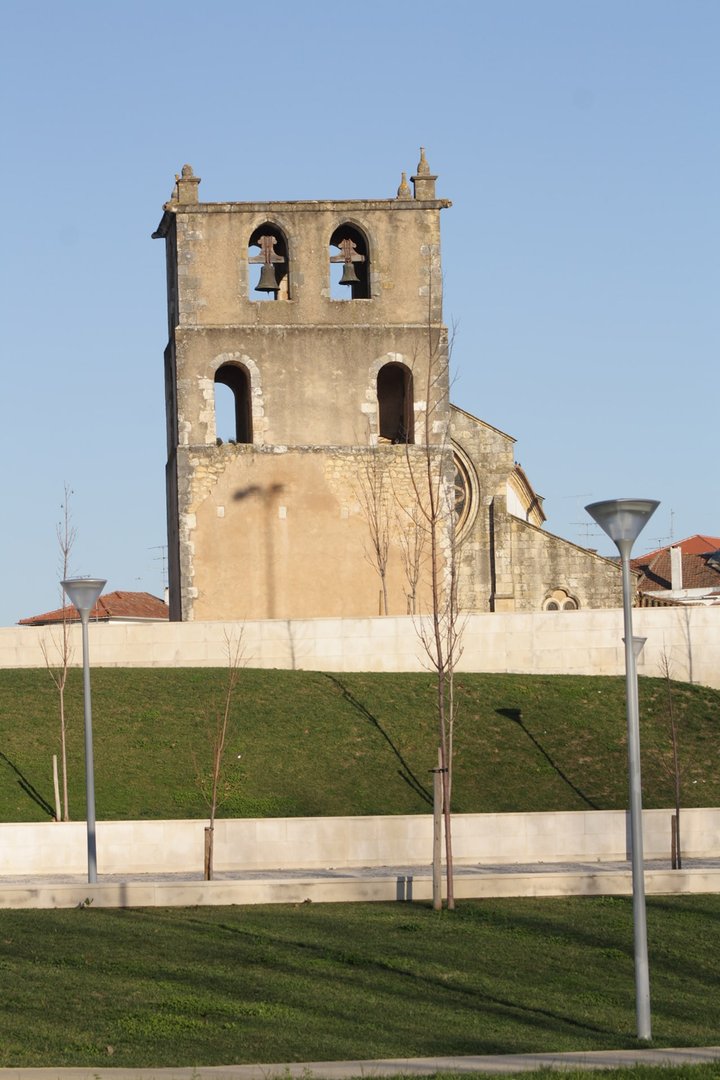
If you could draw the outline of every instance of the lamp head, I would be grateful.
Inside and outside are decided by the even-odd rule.
[[[616,499],[592,503],[585,507],[587,512],[613,541],[623,557],[628,557],[635,541],[647,522],[659,505],[659,501],[642,499]]]
[[[82,578],[76,578],[61,581],[62,586],[71,603],[75,606],[83,621],[87,618],[106,584],[106,579]]]

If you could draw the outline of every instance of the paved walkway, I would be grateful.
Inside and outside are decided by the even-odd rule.
[[[291,868],[244,871],[214,872],[214,881],[254,881],[370,879],[388,878],[424,879],[433,877],[431,864],[414,865],[326,868]],[[630,860],[573,862],[477,864],[456,864],[454,869],[455,877],[507,875],[589,873],[593,874],[631,872]],[[146,874],[140,873],[114,874],[98,874],[98,883],[203,881],[202,870],[192,872]],[[0,892],[4,885],[73,884],[87,883],[87,876],[83,874],[54,874],[30,876],[0,875]],[[685,870],[720,869],[720,859],[685,858],[682,865]],[[645,871],[671,870],[670,860],[645,860]]]
[[[311,902],[426,901],[432,899],[432,874],[430,865],[314,869],[300,868],[216,873],[212,881],[205,882],[199,869],[191,873],[125,874],[99,875],[97,883],[89,885],[86,875],[0,876],[0,908],[61,908],[93,904],[97,907],[165,907],[207,905],[234,905]],[[625,861],[608,862],[456,865],[455,894],[457,899],[523,896],[600,895],[631,895],[632,887],[631,865]],[[647,895],[668,895],[686,893],[720,893],[720,859],[706,860],[685,860],[681,872],[670,869],[668,860],[646,862],[645,887]]]
[[[0,1080],[286,1080],[290,1078],[328,1080],[409,1075],[423,1076],[437,1072],[478,1073],[494,1075],[550,1069],[604,1069],[630,1067],[636,1064],[659,1066],[676,1066],[720,1062],[720,1046],[700,1048],[675,1048],[644,1050],[584,1051],[553,1053],[420,1058],[327,1062],[260,1064],[229,1066],[131,1069],[98,1067],[86,1068],[56,1068],[0,1069]]]

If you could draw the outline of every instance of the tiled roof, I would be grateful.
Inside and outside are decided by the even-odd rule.
[[[639,562],[647,562],[659,554],[669,551],[670,546],[678,547],[682,550],[683,555],[690,554],[698,555],[710,553],[720,549],[720,537],[714,537],[696,534],[690,537],[667,546],[650,552],[633,560],[632,564]]]
[[[682,551],[682,589],[720,589],[720,538],[695,536],[678,544]],[[670,546],[631,560],[631,567],[641,574],[636,585],[641,592],[649,592],[661,590],[671,590],[671,561]],[[695,550],[702,545],[702,551]]]
[[[106,621],[132,619],[167,620],[169,616],[169,608],[165,602],[146,592],[113,591],[99,598],[90,616],[91,621]],[[18,625],[42,625],[60,623],[65,616],[66,621],[79,621],[79,616],[74,606],[68,606],[21,620]]]

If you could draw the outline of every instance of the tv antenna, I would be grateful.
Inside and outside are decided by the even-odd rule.
[[[675,514],[673,509],[670,509],[670,535],[666,536],[653,538],[653,541],[658,547],[673,546],[674,542],[674,522]]]
[[[150,548],[149,550],[159,552],[159,554],[154,556],[153,561],[161,561],[161,569],[163,588],[164,589],[168,588],[167,565],[167,545],[157,545]]]
[[[578,534],[577,539],[581,546],[588,546],[591,537],[598,535],[597,527],[593,520],[588,517],[586,520],[569,522],[579,530],[584,530],[582,533]],[[576,501],[576,507],[578,515],[584,506],[584,500],[592,498],[592,493],[578,493],[560,497],[565,500],[571,499]]]

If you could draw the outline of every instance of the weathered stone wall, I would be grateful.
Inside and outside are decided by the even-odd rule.
[[[622,602],[621,572],[618,565],[509,513],[507,507],[508,482],[514,467],[512,438],[461,410],[452,408],[451,430],[454,445],[464,453],[472,474],[474,507],[461,531],[457,548],[460,573],[460,606],[465,611],[524,612],[541,611],[551,594],[557,590],[565,593],[581,608],[612,607]]]
[[[540,611],[552,590],[563,590],[576,601],[579,608],[604,608],[622,605],[622,584],[620,567],[615,563],[514,517],[511,521],[513,553],[515,602],[515,611]]]
[[[431,444],[440,456],[448,421],[447,336],[442,321],[439,211],[449,203],[434,198],[434,178],[422,160],[414,199],[406,189],[395,199],[321,202],[204,204],[198,201],[198,180],[186,166],[156,234],[166,239],[170,341],[166,353],[166,405],[168,416],[168,514],[171,619],[377,615],[380,587],[361,491],[369,453],[382,452],[393,504],[387,579],[389,612],[406,613],[409,602],[397,521],[407,514],[412,477],[404,448],[379,445],[378,373],[385,364],[400,365],[412,374],[412,424],[415,442]],[[215,414],[215,373],[237,365],[250,384],[251,443],[218,447]],[[331,285],[330,238],[343,223],[360,230],[367,242],[369,294],[366,299],[335,299]],[[248,243],[256,230],[268,223],[282,234],[288,248],[284,284],[276,299],[264,299],[254,289],[258,266],[249,261]],[[445,527],[439,557],[446,573],[450,541]],[[427,606],[427,565],[415,602]],[[440,480],[447,499],[453,481],[444,463]]]
[[[195,447],[182,452],[188,503],[181,518],[186,530],[181,542],[190,564],[184,580],[192,581],[193,594],[183,599],[193,619],[242,619],[377,615],[383,613],[381,586],[373,544],[373,501],[378,527],[388,535],[387,575],[388,614],[407,614],[410,590],[403,543],[413,526],[413,512],[418,496],[414,485],[425,482],[426,450],[418,446],[336,447],[260,447],[225,445],[218,447]],[[420,578],[415,604],[416,611],[430,610],[429,552],[426,544],[420,556]],[[444,528],[440,528],[441,559],[447,556]]]
[[[466,612],[539,611],[553,590],[564,590],[580,608],[616,602],[621,585],[618,567],[507,513],[508,485],[514,469],[513,438],[449,404],[447,333],[443,325],[439,211],[450,203],[435,198],[435,182],[423,154],[414,180],[415,198],[402,186],[396,199],[311,202],[199,203],[197,177],[185,166],[156,235],[166,239],[169,340],[165,358],[168,456],[167,491],[171,619],[298,618],[317,616],[369,617],[384,610],[366,488],[371,472],[385,476],[383,515],[388,519],[387,610],[391,615],[431,610],[431,562],[426,511],[430,483],[436,502],[436,566],[439,589],[448,588],[453,557],[457,560],[459,608]],[[331,282],[330,240],[341,225],[360,231],[366,244],[368,297],[337,299]],[[380,425],[378,374],[389,363],[411,380],[411,402],[396,427],[415,444],[406,449],[385,443],[396,436]],[[275,299],[263,300],[254,287],[259,268],[247,246],[264,226],[283,239],[283,284]],[[241,372],[244,445],[218,445],[215,406],[216,375],[228,387]],[[418,586],[411,586],[407,566],[410,536],[423,532]],[[513,489],[513,509],[521,508],[525,494],[534,499],[530,521],[543,520],[534,494],[525,480]],[[467,491],[458,495],[458,527],[453,544],[455,470],[453,452],[462,465]]]
[[[457,546],[457,556],[459,564],[459,602],[462,610],[479,612],[495,610],[498,594],[512,596],[513,582],[512,554],[510,546],[493,526],[493,508],[497,500],[504,500],[508,476],[513,468],[513,438],[454,406],[451,411],[451,433],[454,446],[463,453],[470,477],[470,508],[465,525],[460,529]]]

